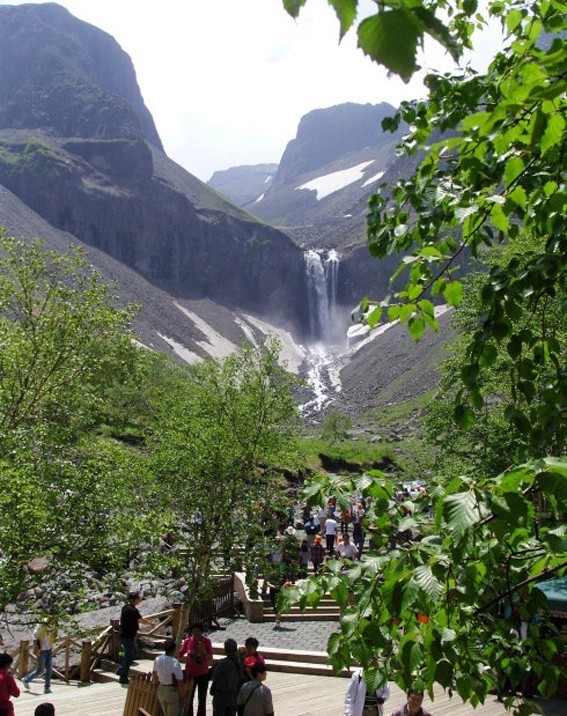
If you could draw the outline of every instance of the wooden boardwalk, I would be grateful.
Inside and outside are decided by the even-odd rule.
[[[58,681],[52,682],[53,694],[44,695],[42,680],[30,684],[30,693],[23,690],[20,698],[14,700],[16,716],[33,716],[35,707],[44,700],[55,704],[56,716],[122,716],[127,689],[116,683],[96,684],[80,686],[75,682],[68,684]],[[313,676],[272,672],[268,674],[266,684],[273,691],[275,716],[342,716],[344,695],[349,682],[345,679],[325,676]],[[457,698],[450,699],[440,691],[433,704],[426,697],[424,705],[434,716],[471,716],[477,714],[492,716],[501,716],[506,713],[503,706],[493,696],[489,696],[485,704],[475,711],[470,705],[465,705]],[[567,701],[552,700],[544,703],[546,716],[565,716],[567,712]],[[405,702],[405,697],[398,687],[392,686],[392,695],[384,711],[387,716],[398,706]],[[207,713],[211,714],[213,709],[209,706]]]

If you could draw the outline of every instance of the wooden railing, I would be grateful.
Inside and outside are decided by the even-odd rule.
[[[93,640],[85,639],[81,640],[68,636],[56,639],[53,646],[53,658],[64,652],[64,665],[62,669],[53,668],[53,675],[57,678],[67,681],[77,677],[82,683],[91,681],[95,670],[100,666],[104,658],[116,662],[119,658],[120,642],[118,633],[119,619],[113,619],[108,626]],[[201,621],[207,624],[213,624],[219,617],[232,615],[234,610],[233,602],[234,578],[232,574],[217,581],[214,596],[203,601],[191,610],[185,627],[194,621]],[[181,604],[175,603],[168,609],[145,617],[155,623],[150,629],[139,633],[139,637],[152,643],[161,642],[167,638],[178,635],[182,614]],[[19,678],[23,678],[37,662],[32,643],[28,640],[22,640],[19,645],[12,653],[14,660],[13,668]],[[72,659],[72,655],[79,659],[79,663]],[[147,708],[144,704],[140,704],[143,708]]]
[[[131,673],[130,680],[123,712],[123,716],[137,716],[141,713],[151,716],[159,716],[163,713],[157,698],[157,681],[153,681],[152,674],[141,674]]]

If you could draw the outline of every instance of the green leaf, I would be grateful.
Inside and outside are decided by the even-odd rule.
[[[411,317],[408,322],[408,327],[411,337],[417,342],[420,340],[425,330],[426,325],[424,320],[420,317]]]
[[[307,0],[283,0],[283,5],[285,9],[292,17],[297,18],[301,9],[305,4]]]
[[[511,156],[507,161],[505,167],[505,186],[508,187],[521,175],[525,168],[523,160],[518,156]]]
[[[455,41],[448,28],[446,23],[437,18],[433,12],[419,4],[414,4],[413,11],[423,23],[425,31],[445,48],[456,62],[461,55],[462,49],[460,45]]]
[[[334,9],[340,22],[340,38],[341,40],[352,26],[357,14],[357,8],[358,0],[329,0],[330,4]]]
[[[564,140],[566,122],[563,116],[558,112],[557,112],[548,116],[546,128],[541,139],[541,151],[544,154],[555,145]]]
[[[431,599],[436,600],[440,597],[442,590],[442,585],[433,573],[432,568],[427,565],[421,565],[415,569],[414,578],[416,583]]]
[[[455,406],[454,411],[454,419],[457,424],[461,429],[465,430],[469,430],[476,422],[476,418],[472,410],[467,406],[460,403]]]
[[[463,284],[459,281],[452,281],[444,285],[443,291],[443,295],[448,304],[456,308],[459,306],[462,301],[463,297]]]
[[[479,515],[477,507],[477,499],[473,491],[467,491],[448,496],[443,502],[442,508],[445,521],[449,529],[457,535],[461,534],[467,529],[477,523],[479,519]]]
[[[358,27],[358,44],[361,49],[376,62],[385,66],[389,71],[398,75],[407,83],[417,69],[416,58],[417,44],[423,33],[423,25],[412,12],[402,8],[380,12],[363,20]]]

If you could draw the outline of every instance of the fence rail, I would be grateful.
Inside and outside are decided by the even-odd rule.
[[[105,658],[116,662],[119,658],[120,642],[118,633],[120,620],[114,618],[107,627],[92,640],[87,639],[79,640],[70,636],[61,637],[56,639],[53,646],[53,657],[64,653],[64,667],[53,668],[53,675],[62,680],[67,681],[78,677],[81,682],[91,682],[95,670],[100,667]],[[232,615],[234,611],[233,599],[234,587],[234,576],[230,575],[216,580],[213,596],[202,601],[191,610],[184,627],[195,621],[201,621],[207,624],[213,624],[219,617]],[[148,631],[140,632],[140,637],[154,644],[159,643],[171,636],[175,638],[178,633],[182,618],[182,604],[174,603],[171,608],[145,617],[155,623]],[[37,657],[33,643],[28,640],[21,640],[19,645],[11,654],[14,659],[13,669],[19,678],[23,678],[37,662]],[[138,705],[153,713],[155,709],[153,703],[149,709],[143,702]],[[73,655],[79,656],[79,663],[71,663]]]

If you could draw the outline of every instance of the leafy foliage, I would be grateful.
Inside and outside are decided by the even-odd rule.
[[[87,567],[94,569],[124,560],[118,529],[109,526],[132,488],[131,456],[118,445],[107,445],[89,438],[84,431],[85,421],[91,424],[98,400],[113,381],[125,380],[132,364],[139,358],[139,351],[133,347],[128,325],[133,310],[113,308],[110,291],[78,250],[62,255],[46,251],[39,242],[31,244],[8,237],[3,231],[0,257],[0,464],[4,481],[0,504],[3,517],[0,529],[0,605],[4,606],[32,584],[32,576],[23,568],[33,557],[45,557],[49,560],[51,573],[72,572],[79,574]]]
[[[566,10],[563,0],[528,1],[506,0],[489,3],[488,15],[500,22],[507,37],[504,49],[494,56],[485,75],[468,70],[427,76],[428,101],[403,103],[396,115],[383,121],[384,130],[396,129],[403,119],[411,128],[399,152],[423,157],[414,175],[370,198],[367,223],[370,254],[379,259],[398,253],[402,259],[392,278],[392,291],[372,313],[374,324],[386,310],[388,319],[406,322],[413,338],[418,341],[428,327],[438,330],[433,303],[442,300],[458,311],[464,305],[468,323],[465,344],[452,366],[452,415],[461,431],[480,431],[487,415],[496,421],[484,424],[484,437],[499,426],[490,464],[465,458],[458,466],[464,474],[431,484],[428,498],[402,506],[412,512],[403,517],[401,506],[392,500],[392,485],[379,473],[359,487],[374,501],[369,517],[377,550],[365,562],[344,572],[332,566],[316,589],[354,592],[355,605],[347,608],[338,634],[329,643],[329,653],[336,666],[346,666],[354,652],[374,680],[395,679],[400,686],[431,689],[436,682],[474,704],[483,703],[489,688],[508,680],[513,689],[521,689],[521,676],[533,669],[542,694],[553,693],[559,670],[551,662],[561,643],[542,627],[545,600],[535,584],[547,576],[565,572],[564,507],[562,500],[567,467],[563,459],[567,432],[567,371],[565,363],[566,193]],[[376,13],[358,24],[359,44],[370,57],[407,80],[417,67],[416,51],[427,32],[458,58],[487,22],[474,0],[405,0],[377,4]],[[498,244],[507,246],[476,281],[478,292],[473,310],[459,273],[463,260],[484,259],[486,250]],[[316,500],[341,491],[341,486],[321,479],[305,491]],[[511,644],[510,629],[522,620],[529,624],[527,639]],[[517,713],[531,713],[536,707],[517,695],[506,702]],[[493,472],[498,441],[504,447],[500,472]],[[332,3],[342,23],[351,22],[341,3]],[[305,585],[288,595],[305,602]],[[385,28],[396,28],[395,43]],[[372,665],[371,655],[378,653],[378,664]]]
[[[192,576],[193,587],[187,596],[190,605],[208,590],[211,575],[221,567],[229,568],[242,567],[240,551],[245,544],[245,559],[248,575],[258,573],[257,565],[270,550],[263,538],[275,531],[283,483],[278,469],[295,449],[295,436],[297,409],[290,390],[296,380],[278,364],[279,345],[272,340],[256,348],[245,345],[222,362],[209,361],[181,375],[177,390],[159,394],[154,405],[156,418],[149,446],[151,451],[151,469],[157,480],[155,488],[156,498],[170,530],[184,543],[183,553],[171,553],[172,562],[166,569],[174,568]]]

